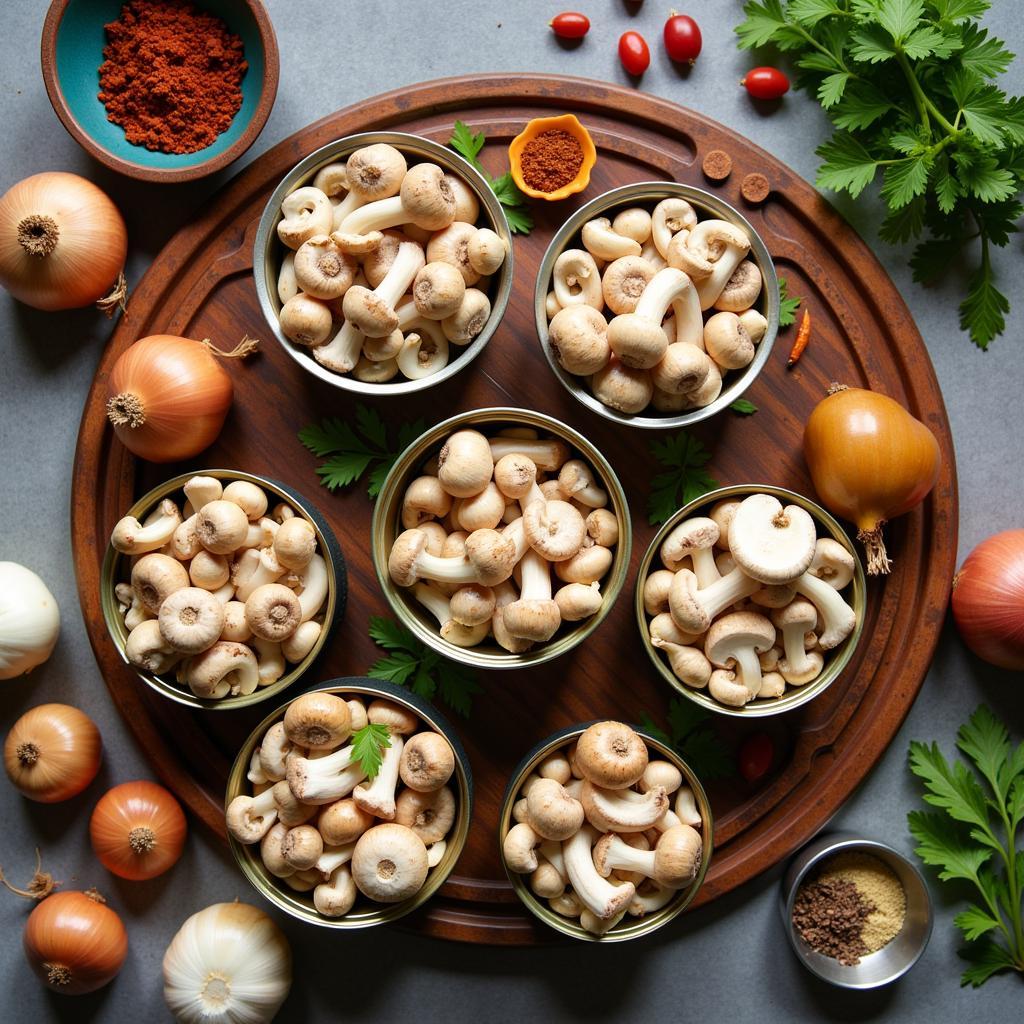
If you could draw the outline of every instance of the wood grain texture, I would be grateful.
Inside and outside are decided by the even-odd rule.
[[[361,487],[337,496],[317,489],[313,457],[297,444],[296,431],[314,418],[351,412],[348,396],[304,373],[272,340],[250,365],[235,368],[236,401],[215,447],[188,467],[155,467],[135,461],[113,437],[102,416],[105,383],[115,359],[137,338],[160,331],[233,342],[243,333],[266,336],[251,279],[251,247],[257,218],[277,181],[309,151],[351,132],[392,128],[446,141],[456,116],[489,136],[483,160],[493,174],[506,169],[504,148],[529,117],[572,109],[590,129],[600,154],[589,189],[563,204],[534,204],[537,225],[530,237],[516,239],[517,278],[505,319],[484,354],[468,369],[432,392],[373,404],[387,421],[423,416],[430,424],[458,410],[502,404],[540,409],[584,431],[607,456],[625,484],[634,520],[634,571],[654,531],[646,523],[645,503],[655,465],[647,450],[652,434],[621,428],[587,412],[553,379],[533,327],[534,276],[550,234],[577,205],[616,185],[651,179],[678,180],[713,189],[739,208],[761,234],[792,294],[802,296],[815,321],[811,344],[795,371],[785,369],[791,333],[784,333],[764,371],[746,394],[760,409],[751,418],[724,414],[694,431],[714,452],[710,468],[721,483],[771,482],[814,496],[801,453],[802,423],[833,379],[886,392],[929,425],[941,442],[944,469],[926,504],[886,529],[895,567],[887,581],[871,581],[865,637],[843,676],[817,700],[789,715],[754,723],[715,720],[721,743],[733,751],[753,728],[768,729],[779,753],[774,771],[755,788],[738,781],[710,785],[717,849],[697,904],[715,899],[778,862],[812,836],[852,792],[892,739],[920,688],[941,629],[956,552],[957,500],[953,447],[942,399],[924,344],[898,292],[860,238],[810,186],[762,150],[698,114],[632,91],[580,79],[493,75],[428,83],[366,101],[318,122],[272,149],[226,187],[197,219],[174,236],[141,282],[101,362],[83,416],[75,466],[72,514],[74,553],[82,606],[94,651],[113,697],[161,777],[203,822],[222,835],[221,798],[228,765],[261,711],[231,715],[194,714],[159,698],[133,678],[109,642],[99,611],[98,571],[109,529],[135,496],[180,469],[222,464],[273,475],[313,498],[340,538],[350,571],[349,612],[310,682],[363,673],[380,653],[365,634],[369,615],[388,612],[368,555],[371,508]],[[486,675],[470,720],[456,723],[475,771],[476,805],[470,840],[455,872],[431,904],[408,921],[423,933],[468,941],[517,944],[551,940],[519,905],[499,866],[496,823],[506,777],[527,748],[565,724],[597,717],[664,720],[670,694],[646,661],[632,612],[629,586],[592,640],[564,658],[532,671]],[[724,183],[709,183],[699,168],[711,148],[729,152],[734,171]],[[739,196],[744,176],[764,173],[773,189],[764,205],[752,206]]]

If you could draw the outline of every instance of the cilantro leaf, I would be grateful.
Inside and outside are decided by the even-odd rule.
[[[758,407],[748,400],[743,398],[736,400],[729,406],[730,410],[739,415],[752,415],[758,411]]]
[[[665,440],[651,442],[650,449],[653,457],[668,470],[654,475],[651,481],[651,493],[648,500],[648,520],[653,525],[664,522],[679,508],[718,486],[718,482],[703,468],[712,455],[699,440],[682,430]]]
[[[787,290],[787,282],[785,278],[778,278],[780,300],[779,317],[779,327],[787,327],[795,323],[796,313],[803,299],[797,297],[789,298]]]
[[[458,714],[468,718],[472,705],[472,697],[482,690],[473,672],[426,647],[407,628],[396,621],[382,616],[372,616],[369,625],[369,635],[377,645],[389,653],[373,664],[367,672],[368,676],[389,681],[398,685],[409,685],[414,692],[430,700],[439,692],[441,699]]]
[[[510,171],[493,180],[479,161],[479,155],[487,139],[482,131],[474,133],[462,120],[456,120],[448,145],[466,159],[487,181],[498,200],[505,209],[506,216],[511,233],[529,234],[534,222],[529,207],[529,198],[516,186]]]
[[[667,729],[656,724],[647,712],[641,713],[640,728],[666,745],[676,750],[698,778],[703,782],[732,777],[736,772],[734,760],[715,732],[711,714],[694,702],[683,698],[674,697],[670,701],[667,716]]]
[[[391,747],[390,733],[387,725],[381,724],[369,723],[353,734],[351,742],[353,747],[353,759],[359,763],[366,774],[368,779],[371,783],[378,773],[383,759],[382,750]]]
[[[378,413],[362,405],[357,405],[355,411],[356,426],[338,418],[325,418],[318,424],[310,424],[300,430],[298,435],[302,444],[314,454],[326,460],[315,471],[324,486],[332,491],[352,485],[368,472],[368,497],[376,498],[388,472],[402,450],[426,428],[422,418],[399,427],[397,448],[392,450],[388,440],[386,425]]]

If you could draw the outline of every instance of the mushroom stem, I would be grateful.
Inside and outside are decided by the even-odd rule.
[[[607,920],[628,907],[635,894],[635,886],[629,882],[616,886],[607,881],[596,870],[592,856],[592,847],[599,835],[590,824],[585,824],[575,835],[563,844],[563,853],[565,868],[574,893],[589,911],[602,920]]]

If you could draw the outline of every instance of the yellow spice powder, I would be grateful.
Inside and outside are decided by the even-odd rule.
[[[866,902],[875,907],[864,922],[861,937],[869,953],[879,950],[894,938],[902,928],[906,912],[906,894],[898,878],[884,862],[872,855],[852,852],[838,854],[828,860],[825,868],[818,877],[822,881],[846,880],[852,883]]]

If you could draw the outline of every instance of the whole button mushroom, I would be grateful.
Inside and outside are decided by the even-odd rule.
[[[602,788],[614,790],[626,789],[640,780],[648,764],[648,750],[641,737],[627,725],[614,721],[604,721],[590,726],[581,736],[577,744],[574,763],[585,779]]]
[[[577,509],[567,502],[558,500],[531,502],[523,511],[523,520],[526,537],[530,545],[548,561],[559,562],[570,558],[581,549],[586,533],[586,524]]]
[[[734,662],[740,681],[749,693],[748,700],[758,696],[762,683],[762,674],[757,654],[770,649],[775,641],[776,631],[770,620],[764,616],[751,612],[733,612],[715,621],[708,630],[705,642],[705,654],[713,665],[723,669]]]
[[[285,714],[283,727],[284,733],[290,743],[312,750],[330,750],[340,745],[351,733],[351,714],[347,703],[336,695],[324,692],[311,692],[298,697],[289,704]]]
[[[379,143],[359,148],[350,155],[345,165],[344,177],[348,190],[365,204],[397,195],[407,171],[407,161],[399,150],[389,144]]]
[[[576,833],[583,824],[584,818],[584,808],[582,804],[570,796],[561,783],[553,779],[541,778],[531,787],[527,797],[527,821],[537,834],[545,839],[559,841],[566,840]]]
[[[223,606],[209,591],[196,587],[186,587],[171,594],[161,604],[158,619],[160,632],[169,647],[182,654],[197,654],[213,646],[220,637],[224,622]]]
[[[784,607],[772,610],[771,619],[778,630],[782,631],[785,656],[778,664],[778,672],[790,685],[803,685],[818,677],[823,667],[823,657],[819,652],[806,650],[805,637],[810,633],[812,641],[817,641],[813,633],[818,615],[816,607],[805,599],[796,599]]]
[[[567,372],[582,376],[588,376],[602,369],[608,362],[611,352],[607,337],[607,321],[601,312],[588,305],[573,305],[560,310],[550,322],[548,332],[548,343],[557,360]]]
[[[669,829],[661,835],[653,851],[638,850],[613,833],[606,834],[594,847],[594,862],[599,874],[606,878],[614,871],[633,871],[650,878],[659,885],[675,890],[684,888],[695,878],[702,854],[703,843],[700,834],[689,825],[681,824]]]
[[[753,306],[760,294],[763,282],[761,271],[752,260],[744,260],[737,267],[714,303],[715,309],[737,313],[741,313]]]
[[[447,740],[439,734],[434,732],[425,731],[416,734],[410,738],[403,749],[400,764],[400,776],[405,785],[418,792],[433,792],[445,785],[453,773],[455,765],[453,750]]]
[[[451,791],[446,785],[432,792],[419,792],[408,788],[401,792],[396,803],[395,819],[396,823],[408,827],[426,844],[430,845],[443,839],[453,826],[455,817],[455,800]]]
[[[775,496],[754,493],[741,502],[729,525],[729,549],[738,567],[749,576],[765,584],[790,584],[807,571],[814,556],[816,540],[816,527],[813,519],[807,511],[796,505],[783,506]]]
[[[229,500],[219,499],[206,504],[197,512],[196,534],[202,546],[207,550],[215,554],[231,554],[243,544],[248,531],[248,516],[239,504]]]
[[[188,573],[184,566],[174,558],[160,553],[153,552],[145,555],[136,562],[131,571],[131,585],[134,593],[148,612],[156,615],[165,599],[173,593],[189,585]]]
[[[476,430],[460,430],[450,436],[442,448],[438,458],[438,478],[446,492],[455,497],[470,497],[482,491],[490,481],[494,470],[494,461],[487,438]]]
[[[423,887],[428,871],[428,860],[425,843],[410,829],[401,825],[389,823],[373,827],[363,834],[356,843],[351,862],[352,878],[360,892],[372,900],[387,903],[396,903],[412,897]]]
[[[245,601],[245,616],[247,624],[254,635],[265,640],[280,642],[292,634],[301,621],[301,606],[299,600],[291,589],[279,583],[270,583],[256,588]]]

